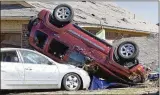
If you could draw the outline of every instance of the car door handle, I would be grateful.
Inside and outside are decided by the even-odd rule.
[[[33,70],[30,68],[25,68],[25,70]]]

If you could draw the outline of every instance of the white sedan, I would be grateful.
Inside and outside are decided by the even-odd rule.
[[[90,78],[87,72],[80,68],[76,67],[72,65],[66,64],[62,64],[58,63],[46,56],[36,51],[31,50],[27,49],[15,48],[1,48],[1,89],[60,89],[62,88],[66,90],[73,90],[84,89],[88,89],[88,88],[90,84]]]

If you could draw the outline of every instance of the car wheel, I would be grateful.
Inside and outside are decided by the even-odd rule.
[[[28,30],[27,36],[29,36],[32,28],[34,24],[35,26],[38,22],[38,18],[37,17],[33,17],[33,19],[32,17],[28,24],[28,28],[27,26]]]
[[[60,4],[62,5],[58,5],[54,10],[52,16],[52,22],[54,22],[54,24],[58,24],[58,25],[62,24],[62,25],[70,23],[73,19],[74,12],[73,11],[73,10],[69,5],[65,4]]]
[[[66,90],[71,91],[75,90],[79,90],[81,85],[81,79],[80,78],[77,74],[71,73],[67,74],[66,74],[63,79],[63,88]]]
[[[137,45],[133,42],[129,41],[124,41],[126,42],[123,42],[118,46],[117,53],[120,59],[121,60],[123,60],[128,61],[126,60],[130,61],[128,60],[133,60],[137,57],[139,53],[139,49]]]

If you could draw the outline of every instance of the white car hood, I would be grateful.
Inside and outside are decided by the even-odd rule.
[[[80,69],[82,68],[80,68],[70,64],[57,64],[59,69],[77,69],[75,70]]]
[[[81,68],[77,67],[73,65],[67,64],[57,64],[58,68],[60,73],[68,73],[72,72],[76,73],[80,75],[84,75],[84,74],[88,76],[88,72],[87,72]]]

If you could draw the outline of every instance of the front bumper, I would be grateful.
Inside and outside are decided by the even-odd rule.
[[[90,85],[91,80],[90,77],[86,71],[82,71],[84,72],[81,72],[81,76],[83,85],[83,89],[88,89]]]

